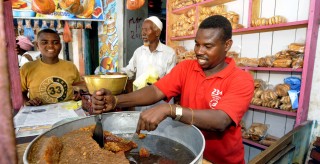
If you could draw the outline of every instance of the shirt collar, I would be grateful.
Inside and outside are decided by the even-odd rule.
[[[156,47],[155,52],[162,52],[163,50],[163,44],[159,41],[157,48]],[[145,46],[142,46],[143,49],[146,50],[150,51],[149,47]]]
[[[234,62],[233,58],[227,57],[226,56],[225,61],[228,65],[228,66],[219,72],[207,78],[218,77],[223,78],[227,76],[232,73],[232,72],[236,66],[235,61]],[[199,72],[203,72],[202,68],[200,66],[197,61],[196,59],[197,65],[194,69],[194,70]]]

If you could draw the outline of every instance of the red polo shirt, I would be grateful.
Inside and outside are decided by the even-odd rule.
[[[241,128],[239,124],[244,114],[248,109],[249,104],[253,95],[254,87],[253,77],[248,73],[236,67],[234,60],[230,58],[225,58],[228,65],[225,69],[215,74],[208,77],[205,76],[204,72],[196,60],[188,60],[181,62],[172,69],[170,73],[162,78],[155,84],[169,99],[180,94],[181,94],[181,98],[180,102],[183,107],[190,107],[194,109],[204,109],[213,110],[218,109],[223,111],[228,114],[233,121],[235,125],[230,127],[223,132],[202,131],[206,141],[206,146],[204,152],[204,158],[215,163],[221,164],[244,163],[244,149],[241,134]]]

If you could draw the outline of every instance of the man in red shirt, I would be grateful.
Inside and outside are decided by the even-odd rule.
[[[169,117],[181,122],[194,125],[201,129],[206,141],[204,153],[204,158],[214,163],[223,164],[240,163],[244,163],[244,150],[241,135],[241,128],[239,124],[244,114],[247,110],[254,91],[253,79],[251,75],[236,67],[234,60],[225,56],[232,45],[232,30],[230,22],[222,16],[216,15],[205,19],[200,25],[196,35],[194,49],[197,59],[184,61],[175,66],[169,74],[165,76],[153,85],[131,93],[123,95],[115,96],[108,94],[106,90],[100,90],[94,93],[92,99],[92,106],[96,113],[106,112],[113,109],[109,107],[125,107],[152,104],[160,100],[165,99],[180,95],[181,97],[181,106],[177,105],[162,104],[142,112],[139,119],[137,130],[138,134],[142,130],[155,130],[160,122],[166,118]],[[104,95],[110,96],[110,98],[103,98]]]

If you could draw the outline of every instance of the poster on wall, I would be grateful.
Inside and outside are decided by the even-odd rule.
[[[69,20],[90,21],[104,21],[103,14],[103,7],[102,0],[44,0],[11,0],[12,4],[13,12],[13,18],[34,19],[42,19]]]
[[[99,25],[98,33],[99,41],[99,65],[97,69],[95,70],[95,74],[106,74],[106,72],[118,72],[119,44],[118,30],[116,26],[117,18],[117,14],[119,14],[116,9],[117,5],[117,1],[113,0],[104,0],[104,1],[106,5],[103,11],[104,18],[105,18],[104,22],[100,22]]]

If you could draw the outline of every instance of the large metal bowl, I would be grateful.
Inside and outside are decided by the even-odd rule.
[[[194,154],[195,158],[190,163],[202,164],[203,153],[205,145],[204,137],[200,131],[195,126],[187,125],[177,121],[173,121],[170,117],[161,122],[155,131],[141,131],[147,134],[147,136],[157,136],[166,138],[174,141],[182,145],[190,150]],[[128,111],[124,112],[119,112],[107,113],[102,115],[102,121],[104,130],[110,131],[114,134],[118,135],[125,134],[130,134],[135,133],[137,123],[139,118],[140,112],[136,111]],[[31,154],[30,151],[34,144],[42,137],[46,137],[55,135],[59,137],[71,131],[84,127],[96,124],[96,117],[91,116],[61,124],[56,126],[50,130],[40,135],[31,142],[28,146],[24,154],[23,159],[24,164],[28,164],[28,156]],[[163,146],[171,147],[174,145],[155,144],[156,141],[147,142],[142,140],[143,146],[148,147],[153,149],[162,149],[163,151]],[[173,154],[175,158],[180,159],[179,155]]]
[[[83,76],[90,94],[93,94],[93,92],[102,88],[108,89],[109,90],[115,95],[119,94],[123,92],[126,86],[127,81],[128,77],[127,75],[86,75],[88,76]]]

